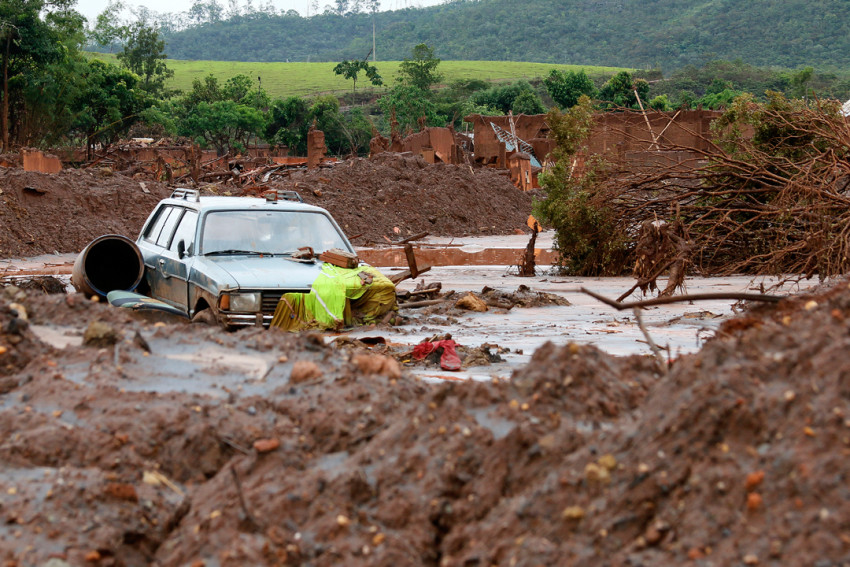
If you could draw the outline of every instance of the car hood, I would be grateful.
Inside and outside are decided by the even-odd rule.
[[[262,256],[219,256],[217,257],[201,257],[194,267],[202,278],[215,283],[217,288],[264,289],[308,289],[321,271],[322,262],[311,263],[297,262],[284,257]]]

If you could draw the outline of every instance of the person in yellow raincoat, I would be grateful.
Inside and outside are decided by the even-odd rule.
[[[313,283],[310,293],[289,293],[282,296],[277,307],[270,326],[290,331],[295,331],[312,328],[337,330],[343,327],[376,322],[388,312],[398,310],[394,283],[372,266],[364,265],[349,269],[325,262],[319,275]]]

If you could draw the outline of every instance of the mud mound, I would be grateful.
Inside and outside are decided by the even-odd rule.
[[[328,209],[350,237],[358,236],[357,244],[394,240],[424,231],[434,235],[508,234],[527,229],[526,220],[531,211],[532,196],[515,188],[507,177],[493,170],[441,164],[429,165],[419,156],[382,154],[371,160],[355,159],[338,163],[334,167],[293,172],[289,180],[271,182],[268,187],[298,191],[305,201]],[[171,193],[172,187],[147,180],[140,182],[105,168],[86,170],[64,170],[57,174],[44,174],[0,167],[0,258],[32,256],[47,253],[80,251],[96,237],[106,234],[119,234],[134,239],[157,202]],[[232,186],[206,185],[203,190],[219,194],[239,194],[241,190]]]
[[[662,375],[649,357],[612,357],[591,346],[547,344],[508,381],[424,384],[404,374],[390,359],[362,350],[326,347],[323,337],[254,330],[225,334],[213,328],[165,321],[153,322],[95,303],[30,293],[21,299],[37,324],[62,321],[56,330],[79,335],[95,320],[112,326],[120,339],[112,348],[70,347],[31,357],[0,396],[0,489],[5,523],[0,526],[0,555],[8,564],[39,565],[52,558],[73,564],[138,565],[602,565],[842,565],[850,562],[846,470],[850,441],[850,287],[843,281],[818,293],[750,312],[695,354],[681,357]],[[177,377],[162,374],[176,364]]]
[[[28,314],[25,306],[27,295],[21,290],[13,286],[0,289],[0,393],[4,393],[13,387],[16,383],[13,379],[4,377],[10,376],[20,371],[32,360],[52,350],[34,336],[29,328]]]
[[[96,237],[106,234],[119,234],[134,238],[157,202],[171,193],[163,184],[148,181],[144,183],[147,194],[138,181],[113,173],[109,169],[79,170],[64,170],[57,174],[44,174],[0,167],[0,258],[23,257],[56,252],[64,253],[80,251]]]
[[[519,190],[511,184],[509,178],[493,169],[444,164],[428,165],[420,156],[384,153],[369,159],[354,159],[339,163],[331,168],[294,173],[288,182],[279,184],[280,188],[297,190],[307,202],[328,208],[349,236],[361,235],[357,243],[372,242],[385,243],[387,238],[394,240],[422,232],[443,236],[456,236],[472,234],[509,234],[518,229],[527,230],[526,221],[531,212],[532,195]]]

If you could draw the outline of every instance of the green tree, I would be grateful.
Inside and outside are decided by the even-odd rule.
[[[80,43],[83,38],[83,18],[63,4],[48,4],[41,0],[2,0],[0,4],[0,70],[2,74],[2,104],[0,108],[0,149],[9,150],[13,139],[28,141],[33,139],[33,128],[54,122],[50,113],[57,112],[46,104],[44,89],[50,79],[68,74],[62,68],[68,69],[78,57]],[[54,104],[67,104],[55,99]],[[40,114],[33,113],[38,107]]]
[[[422,89],[414,86],[401,84],[396,86],[387,94],[378,100],[378,104],[382,111],[385,119],[389,122],[389,117],[394,113],[397,122],[401,132],[419,130],[418,126],[420,119],[424,119],[426,125],[433,126],[439,125],[439,117],[434,103],[430,98],[429,93]]]
[[[310,124],[309,119],[309,104],[303,99],[295,95],[284,100],[277,100],[272,103],[269,114],[268,123],[264,137],[272,143],[286,145],[294,155],[305,155],[307,151],[307,136]]]
[[[545,110],[545,109],[539,96],[533,90],[522,90],[512,102],[511,109],[514,114],[524,114],[531,115],[542,114]]]
[[[202,102],[214,102],[228,100],[262,109],[268,108],[271,104],[268,95],[258,87],[254,89],[254,84],[251,78],[243,74],[239,74],[227,79],[224,85],[220,85],[218,79],[211,73],[202,80],[197,78],[193,80],[192,89],[182,97],[183,104],[192,105]]]
[[[543,105],[535,91],[527,81],[518,81],[511,84],[494,87],[475,93],[472,98],[475,104],[481,106],[488,106],[498,109],[500,114],[506,114],[511,111],[518,113],[523,110],[527,114],[538,114],[544,111]],[[514,108],[518,98],[520,99],[519,108]]]
[[[353,108],[341,114],[341,126],[340,131],[344,138],[340,140],[340,145],[335,149],[329,145],[329,150],[340,155],[346,154],[353,155],[368,155],[369,149],[369,143],[372,137],[374,129],[371,121],[360,108]]]
[[[632,75],[626,71],[621,71],[610,79],[600,90],[599,97],[605,108],[638,108],[639,106],[636,94],[639,95],[645,106],[649,96],[649,84],[643,79],[633,79]]]
[[[434,53],[433,48],[424,43],[420,43],[413,48],[411,58],[405,58],[401,63],[399,67],[399,79],[403,84],[414,87],[426,92],[434,85],[438,83],[442,80],[442,75],[436,71],[441,61],[439,58],[434,57]]]
[[[167,57],[164,51],[165,43],[156,30],[144,22],[140,20],[130,28],[127,41],[122,52],[116,56],[126,68],[139,75],[142,80],[140,87],[156,96],[162,96],[166,94],[165,81],[173,76],[174,72],[166,66],[165,61]]]
[[[796,98],[806,98],[808,94],[807,84],[813,79],[814,70],[812,67],[806,67],[793,73],[791,77],[791,85],[792,87],[790,95]]]
[[[664,111],[668,111],[673,109],[672,105],[669,100],[666,94],[664,94],[653,98],[649,103],[649,107],[655,110]]]
[[[95,24],[89,33],[90,39],[100,46],[104,47],[109,46],[110,53],[118,41],[126,37],[129,32],[129,27],[121,23],[119,17],[121,12],[125,7],[123,0],[110,0],[103,12],[97,15]]]
[[[582,95],[586,95],[593,99],[597,94],[597,90],[595,86],[584,70],[577,72],[552,69],[547,77],[544,81],[544,85],[547,91],[557,105],[564,110],[566,110],[577,104],[578,100]]]
[[[373,85],[378,86],[383,84],[382,78],[378,73],[377,69],[374,65],[370,65],[366,60],[344,60],[335,66],[333,70],[336,75],[342,75],[345,79],[349,79],[353,81],[353,91],[356,91],[356,84],[359,72],[364,71],[367,77]]]
[[[224,99],[218,80],[214,75],[210,74],[202,79],[197,78],[193,79],[192,89],[183,96],[182,100],[185,105],[189,106],[193,106],[201,102],[206,102],[211,103]]]
[[[73,106],[74,120],[71,129],[80,131],[84,137],[89,157],[93,144],[100,143],[107,146],[126,133],[132,125],[141,119],[141,112],[153,105],[153,99],[144,91],[138,87],[139,78],[130,71],[99,60],[92,60],[88,65],[88,70],[81,75],[84,87],[80,91]]]
[[[727,88],[719,92],[708,93],[701,97],[696,101],[699,106],[708,109],[717,110],[726,108],[731,105],[736,98],[743,94],[741,91],[737,91],[729,88]]]
[[[190,110],[179,127],[179,133],[192,138],[205,147],[214,147],[219,155],[241,151],[248,146],[252,138],[262,135],[265,129],[266,123],[264,114],[255,108],[229,100],[224,100],[211,103],[202,102]]]
[[[371,124],[360,109],[353,109],[345,113],[341,112],[338,99],[331,95],[325,95],[316,98],[310,108],[309,119],[311,123],[315,123],[316,127],[324,132],[326,144],[329,152],[336,155],[350,155],[363,154],[368,151],[368,146],[373,129]]]
[[[224,13],[224,7],[216,0],[194,0],[189,10],[189,17],[197,24],[217,22],[221,20]]]
[[[567,272],[578,275],[615,275],[625,256],[624,238],[616,232],[612,213],[609,209],[594,202],[593,197],[594,188],[599,178],[605,176],[606,164],[598,159],[589,159],[581,171],[574,171],[574,156],[585,148],[593,123],[594,108],[590,98],[585,95],[565,113],[554,110],[549,113],[547,120],[557,144],[554,154],[556,165],[540,175],[541,186],[546,190],[546,198],[535,203],[534,212],[537,219],[555,228],[555,247],[559,252],[559,263]]]

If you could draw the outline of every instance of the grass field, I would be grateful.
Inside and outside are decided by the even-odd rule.
[[[323,93],[339,94],[351,90],[353,83],[333,73],[335,62],[299,63],[270,63],[174,60],[168,59],[165,64],[176,73],[168,85],[171,89],[190,90],[194,79],[200,79],[211,74],[223,82],[236,75],[243,74],[253,78],[260,77],[263,89],[274,99],[294,95],[307,97]],[[591,78],[613,75],[622,68],[513,62],[481,61],[442,61],[437,69],[444,75],[445,84],[457,79],[478,79],[503,82],[540,77],[545,77],[552,68],[577,71],[584,69]],[[398,72],[400,61],[379,62],[375,63],[386,85],[391,86]],[[373,88],[361,72],[357,89]],[[115,55],[95,54],[105,59],[114,60]]]

